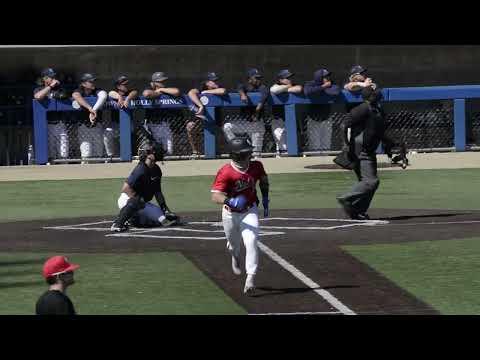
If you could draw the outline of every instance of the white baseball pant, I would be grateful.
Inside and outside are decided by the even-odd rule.
[[[98,157],[103,157],[103,127],[99,122],[93,127],[88,127],[83,124],[78,128],[78,141],[79,139],[81,158]]]
[[[117,124],[112,122],[107,128],[106,126],[103,136],[103,141],[105,149],[105,151],[108,157],[112,157],[115,155],[116,151],[117,144],[116,142],[116,138],[118,138],[118,128]]]
[[[171,155],[173,154],[173,137],[172,132],[167,121],[162,121],[158,124],[154,123],[149,123],[148,126],[153,136],[157,142],[161,143],[164,151]]]
[[[227,120],[223,126],[223,130],[226,138],[229,141],[239,135],[247,133],[251,140],[253,148],[254,146],[253,152],[260,154],[263,148],[263,143],[265,131],[265,126],[262,120],[254,121],[248,121],[244,119],[233,119],[231,120]]]
[[[224,230],[227,240],[227,248],[235,257],[240,257],[241,243],[242,239],[246,250],[245,268],[247,275],[255,275],[257,271],[259,259],[257,241],[259,234],[259,224],[258,209],[255,205],[246,212],[242,213],[232,212],[225,206],[223,207],[222,214],[222,219]]]
[[[280,118],[276,117],[272,119],[271,124],[273,136],[276,144],[276,148],[277,152],[280,151],[287,151],[287,147],[286,130],[284,120]]]
[[[66,127],[64,123],[61,121],[56,124],[48,124],[48,148],[49,158],[56,159],[60,157],[63,158],[68,158],[69,150],[69,140]]]
[[[331,150],[332,132],[332,121],[330,120],[318,121],[308,118],[307,123],[307,132],[308,150]]]
[[[137,212],[137,218],[140,226],[160,226],[162,221],[166,218],[164,213],[162,209],[158,206],[148,202],[146,202],[145,207]],[[127,194],[121,193],[120,197],[118,198],[117,203],[120,210],[127,204],[129,198]]]

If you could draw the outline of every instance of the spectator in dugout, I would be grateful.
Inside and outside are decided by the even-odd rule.
[[[237,88],[240,95],[240,100],[245,104],[249,104],[249,99],[246,93],[255,92],[259,92],[261,96],[259,103],[254,107],[250,106],[240,108],[240,116],[227,119],[223,125],[223,129],[227,142],[230,141],[239,135],[248,134],[254,147],[253,152],[254,159],[260,156],[263,148],[263,142],[265,130],[265,125],[263,119],[265,107],[269,93],[269,89],[262,82],[263,76],[257,68],[252,68],[247,71],[247,82],[239,84]]]
[[[303,86],[301,85],[295,84],[293,80],[294,74],[287,69],[285,69],[280,71],[277,75],[277,82],[271,86],[270,91],[273,95],[278,95],[282,93],[290,93],[299,94],[303,92]],[[282,153],[286,153],[287,149],[286,136],[286,132],[284,120],[279,116],[274,116],[271,123],[272,131],[276,146],[277,157],[280,157]]]
[[[84,73],[81,77],[79,87],[73,91],[72,96],[73,100],[72,107],[85,110],[80,114],[82,123],[78,129],[78,139],[80,146],[80,152],[83,163],[88,163],[88,158],[94,157],[97,158],[103,157],[104,149],[104,132],[103,125],[100,123],[101,117],[100,111],[106,101],[108,96],[106,91],[96,86],[96,77],[90,73]],[[85,99],[85,97],[96,97],[95,105],[91,106]],[[86,113],[88,113],[88,122],[85,118]]]
[[[331,150],[332,132],[332,122],[328,118],[330,111],[326,106],[308,106],[309,109],[306,124],[306,131],[307,149],[312,151]],[[307,96],[314,96],[320,94],[325,94],[331,96],[335,96],[339,95],[341,91],[340,87],[335,84],[332,78],[332,73],[327,69],[323,68],[315,71],[313,80],[306,82],[304,86],[304,94]]]
[[[41,86],[34,88],[34,99],[38,100],[42,100],[46,98],[64,100],[62,99],[67,99],[70,97],[68,93],[61,85],[60,81],[56,78],[57,76],[56,72],[51,68],[47,68],[41,71]]]
[[[50,112],[48,115],[48,156],[49,160],[60,158],[67,158],[69,154],[69,141],[67,127],[63,118],[68,116],[67,114],[59,112]],[[51,68],[42,69],[39,86],[34,89],[34,99],[41,101],[45,99],[65,100],[71,97],[69,93],[57,78],[56,72]]]
[[[199,130],[201,129],[202,121],[206,120],[204,113],[204,106],[200,100],[198,95],[209,94],[221,96],[226,95],[227,91],[218,81],[220,76],[213,72],[208,72],[204,81],[202,81],[198,87],[191,89],[188,93],[190,100],[195,104],[191,110],[194,112],[194,119],[187,121],[186,127],[188,138],[192,151],[191,159],[196,159],[200,156]]]
[[[72,302],[66,293],[68,287],[74,284],[74,271],[80,267],[79,265],[69,263],[66,257],[62,256],[55,256],[50,258],[44,263],[43,270],[43,276],[49,286],[48,290],[39,298],[36,304],[36,315],[76,315],[76,311]]]
[[[117,101],[119,108],[128,108],[130,101],[138,97],[138,90],[130,87],[129,84],[129,80],[127,76],[121,74],[116,80],[114,84],[114,90],[111,90],[108,94],[109,97]]]
[[[162,144],[163,149],[167,154],[172,155],[173,153],[173,136],[167,117],[163,116],[166,112],[166,110],[159,111],[156,109],[146,109],[145,114],[146,118],[145,121],[149,123],[148,127],[157,142]],[[163,95],[168,95],[178,97],[181,95],[179,88],[166,86],[165,81],[169,79],[164,72],[156,72],[152,74],[150,85],[150,88],[148,88],[143,91],[143,95],[145,98],[153,100]]]

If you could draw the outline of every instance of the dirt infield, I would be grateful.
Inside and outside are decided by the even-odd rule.
[[[393,243],[471,237],[479,234],[480,212],[469,211],[409,210],[391,210],[375,209],[371,211],[372,221],[358,221],[346,220],[338,208],[317,210],[273,210],[270,218],[261,220],[262,231],[259,244],[261,252],[260,270],[257,279],[258,290],[253,297],[245,297],[242,293],[244,277],[233,276],[218,212],[181,213],[187,224],[181,227],[150,229],[133,229],[127,233],[113,234],[109,232],[111,218],[89,218],[7,223],[2,225],[2,240],[0,244],[0,251],[37,251],[46,250],[65,253],[80,252],[121,252],[178,251],[182,253],[250,314],[294,313],[341,314],[437,314],[434,309],[398,287],[380,274],[342,250],[340,245],[353,244]]]

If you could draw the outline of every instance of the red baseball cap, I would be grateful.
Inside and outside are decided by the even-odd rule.
[[[48,278],[59,274],[75,270],[79,268],[80,266],[76,264],[70,264],[65,256],[55,256],[48,259],[45,263],[43,267],[43,274],[44,278]]]

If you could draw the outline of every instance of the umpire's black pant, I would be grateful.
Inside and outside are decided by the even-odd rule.
[[[353,186],[349,192],[339,197],[339,199],[343,199],[350,204],[353,211],[358,214],[362,214],[366,213],[374,196],[375,193],[379,186],[379,180],[377,176],[377,161],[375,153],[368,153],[362,152],[358,155],[358,159],[356,162],[354,170],[359,181]]]

